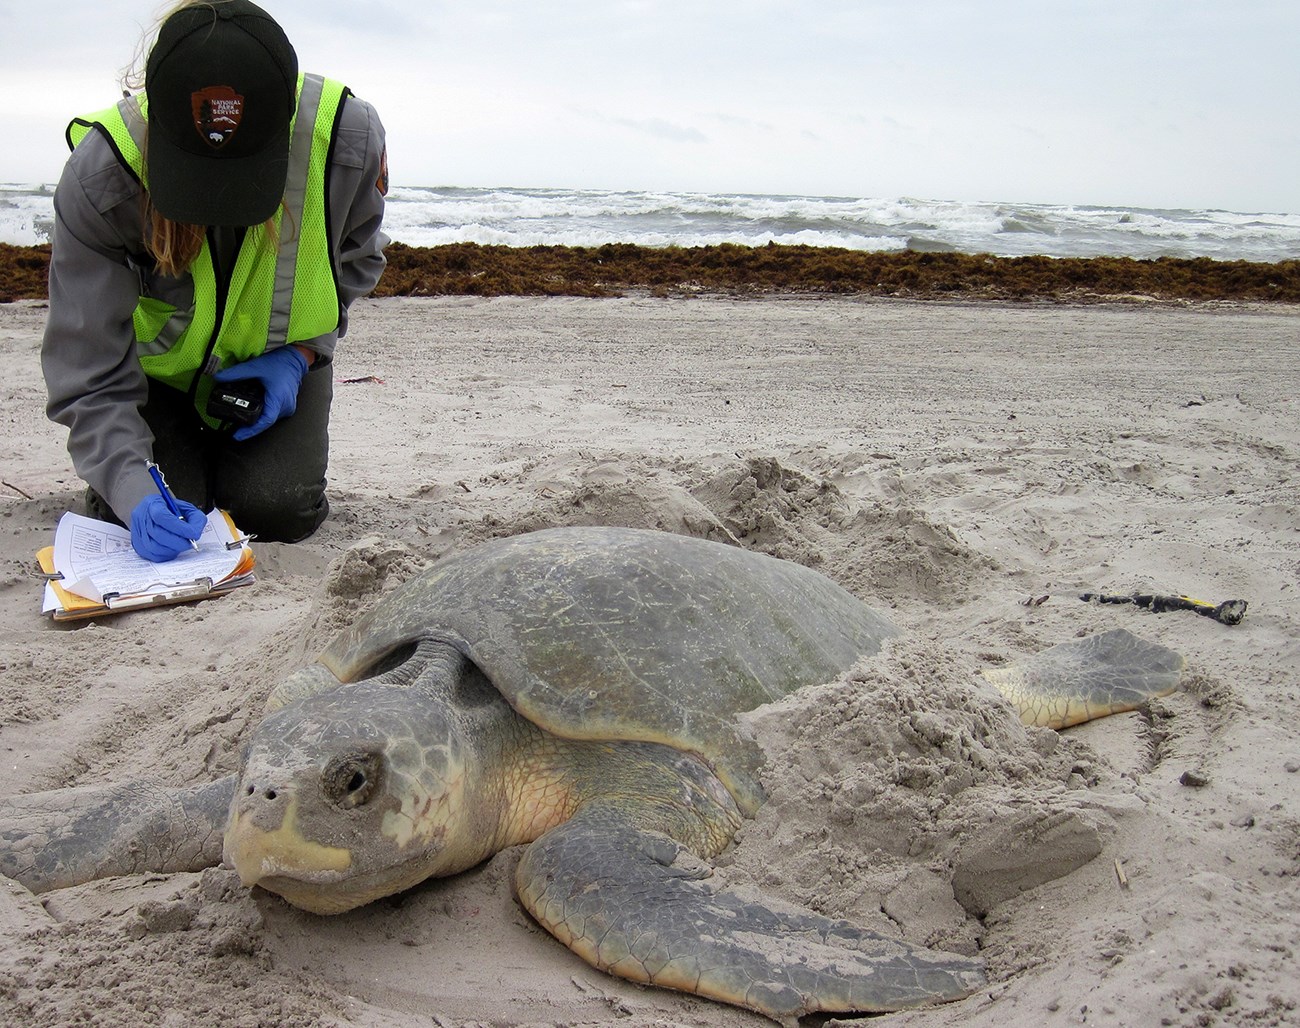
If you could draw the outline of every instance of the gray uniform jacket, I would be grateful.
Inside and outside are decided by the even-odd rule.
[[[148,397],[148,382],[137,356],[132,314],[140,295],[154,296],[183,310],[193,305],[193,284],[190,276],[168,277],[157,273],[144,251],[140,184],[120,162],[100,131],[92,131],[78,144],[66,164],[55,193],[48,317],[42,348],[42,364],[48,391],[47,416],[69,430],[68,449],[78,475],[101,495],[125,524],[137,503],[156,489],[145,467],[152,454],[153,435],[138,410]],[[337,339],[347,331],[347,306],[376,286],[385,265],[381,176],[386,174],[384,129],[373,107],[354,96],[345,100],[328,175],[329,224],[341,305],[338,330],[302,343],[324,357],[332,356]]]

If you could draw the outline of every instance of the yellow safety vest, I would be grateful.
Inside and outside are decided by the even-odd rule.
[[[255,226],[246,233],[224,291],[220,288],[207,238],[189,271],[194,284],[194,305],[183,311],[152,297],[141,296],[133,315],[138,358],[147,375],[182,391],[192,390],[201,415],[212,385],[210,374],[280,345],[312,339],[337,329],[340,313],[338,287],[327,223],[326,171],[342,101],[350,92],[340,83],[314,75],[299,75],[297,107],[291,127],[290,159],[284,202],[273,219],[279,246],[268,245],[265,227]],[[104,131],[122,163],[148,188],[144,157],[147,116],[147,95],[129,96],[106,110],[71,121],[66,134],[72,148],[92,129]]]

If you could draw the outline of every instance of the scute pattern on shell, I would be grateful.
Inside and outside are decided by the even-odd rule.
[[[611,528],[560,528],[497,540],[445,559],[379,603],[324,652],[320,661],[342,681],[356,680],[386,654],[419,638],[449,641],[472,659],[520,713],[552,733],[571,738],[656,741],[698,753],[711,763],[749,813],[763,802],[757,775],[763,757],[734,716],[803,687],[831,680],[898,632],[889,621],[816,571],[733,546],[661,532]]]

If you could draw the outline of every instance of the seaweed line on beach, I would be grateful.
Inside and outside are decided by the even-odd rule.
[[[1166,257],[1145,260],[1123,257],[1057,258],[1044,256],[1000,257],[984,254],[867,251],[802,245],[657,247],[612,242],[598,247],[556,246],[518,247],[461,243],[419,248],[393,242],[386,250],[389,264],[373,296],[619,296],[637,293],[673,297],[712,293],[765,295],[779,293],[855,295],[933,299],[1086,302],[1300,302],[1300,259],[1273,263]],[[17,246],[0,243],[0,302],[46,298],[49,246]]]

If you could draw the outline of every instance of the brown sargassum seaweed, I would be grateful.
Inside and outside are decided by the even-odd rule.
[[[923,299],[1101,302],[1150,300],[1177,301],[1300,302],[1300,259],[1272,263],[1173,258],[1137,259],[1122,257],[1056,258],[1043,256],[999,257],[983,254],[866,251],[802,245],[659,247],[614,243],[593,247],[557,246],[516,247],[462,243],[420,248],[393,242],[386,250],[389,264],[373,295],[380,297],[456,295],[594,296],[794,293],[909,297]],[[26,247],[0,244],[0,302],[45,298],[49,245]]]

